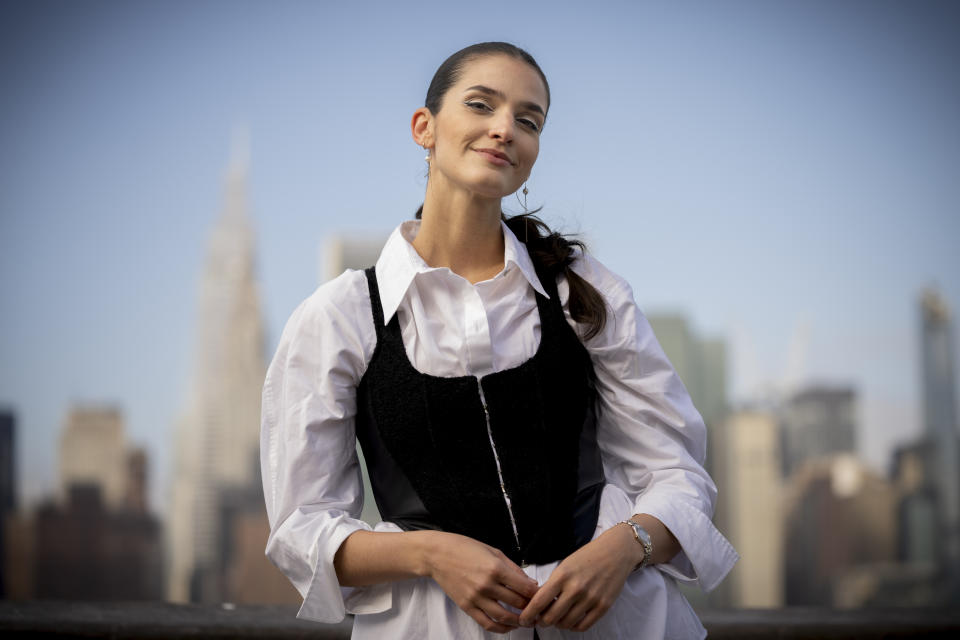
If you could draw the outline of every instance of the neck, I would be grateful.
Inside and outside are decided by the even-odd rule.
[[[433,267],[445,267],[473,283],[491,278],[503,269],[504,241],[500,225],[501,215],[500,200],[480,197],[460,190],[439,190],[429,183],[425,196],[420,229],[412,244],[427,264]]]

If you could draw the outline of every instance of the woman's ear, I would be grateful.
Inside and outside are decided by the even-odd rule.
[[[428,149],[433,147],[433,114],[425,107],[420,107],[414,113],[411,122],[411,130],[414,141],[420,146]]]

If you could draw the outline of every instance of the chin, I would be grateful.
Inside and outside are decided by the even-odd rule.
[[[486,198],[493,200],[500,200],[510,195],[513,191],[496,190],[498,191],[484,192],[478,192],[478,194]]]
[[[490,199],[500,199],[509,195],[522,187],[522,182],[516,182],[516,176],[505,175],[500,171],[492,171],[485,169],[481,171],[473,171],[461,175],[459,180],[455,180],[456,184],[477,196]]]
[[[502,199],[515,191],[517,187],[506,186],[502,184],[491,184],[476,184],[471,190],[479,196],[491,199]]]

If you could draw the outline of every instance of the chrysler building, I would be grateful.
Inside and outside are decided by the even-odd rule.
[[[221,530],[223,506],[221,496],[259,484],[259,431],[260,399],[265,370],[263,331],[259,296],[255,280],[254,237],[248,213],[247,190],[248,151],[245,141],[236,141],[225,183],[225,202],[209,241],[208,251],[200,285],[197,321],[197,337],[189,389],[176,429],[168,534],[168,599],[180,602],[206,602],[219,600],[222,569],[220,565],[221,549],[226,532]]]

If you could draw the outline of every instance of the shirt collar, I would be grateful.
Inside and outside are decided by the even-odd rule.
[[[392,232],[385,245],[376,264],[375,270],[384,317],[384,324],[390,322],[414,279],[418,274],[435,269],[427,264],[411,244],[419,229],[420,220],[409,220],[402,223]],[[518,240],[511,230],[501,221],[504,238],[504,272],[513,264],[518,268],[530,285],[539,293],[545,297],[549,297],[538,277],[532,261],[524,244]]]
[[[549,299],[549,295],[544,288],[538,276],[525,244],[520,241],[502,220],[501,225],[503,231],[505,248],[504,259],[505,270],[512,263],[518,268],[535,291]]]

